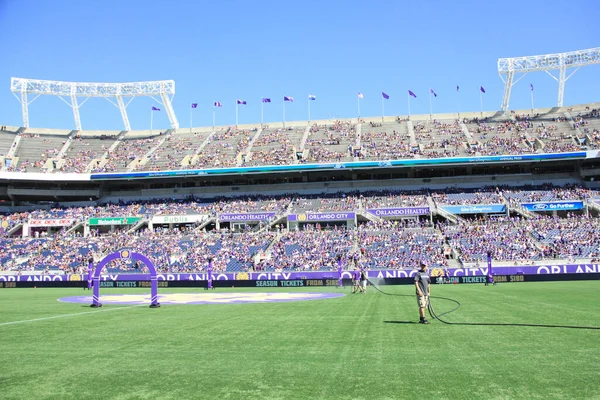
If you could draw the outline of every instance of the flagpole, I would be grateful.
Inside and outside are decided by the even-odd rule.
[[[432,97],[431,88],[429,88],[429,94],[430,110],[430,120],[432,120]]]
[[[480,88],[480,106],[481,116],[483,116],[483,112],[482,97],[482,93]]]
[[[264,126],[264,101],[261,100],[261,128],[265,127]]]
[[[310,104],[311,100],[309,95],[308,100],[308,122],[310,125],[311,115]]]
[[[213,106],[213,122],[212,126],[214,132],[215,129],[215,106]]]
[[[192,117],[193,109],[194,108],[190,107],[190,135],[192,132]]]
[[[236,129],[238,126],[238,102],[236,99]]]
[[[411,111],[410,108],[410,95],[411,94],[407,93],[408,105],[408,116],[410,120]]]
[[[532,110],[531,108],[532,115],[533,117],[534,111],[534,91],[532,88],[531,93],[531,98]]]
[[[285,100],[284,98],[283,105],[283,127],[285,130]]]
[[[153,113],[154,115],[153,111],[155,110],[151,109],[150,127],[150,130],[152,134],[153,126]]]
[[[384,99],[382,94],[382,123],[384,120]]]
[[[460,121],[460,94],[459,89],[457,89],[457,93],[458,105],[458,118]]]
[[[357,101],[358,107],[357,120],[361,121],[360,120],[360,96],[357,95]]]

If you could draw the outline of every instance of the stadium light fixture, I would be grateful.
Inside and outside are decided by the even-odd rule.
[[[498,72],[505,85],[501,109],[506,113],[509,107],[510,98],[512,86],[525,76],[529,72],[541,71],[545,72],[558,82],[558,94],[557,107],[563,107],[565,83],[580,67],[595,64],[600,64],[600,48],[592,48],[594,49],[580,50],[571,52],[522,57],[510,58],[502,58],[498,59]],[[524,73],[520,78],[514,81],[515,73]],[[559,70],[559,76],[555,77],[550,71]],[[567,68],[576,68],[567,76]]]
[[[164,106],[172,128],[178,129],[179,125],[172,106],[172,99],[175,94],[175,84],[174,80],[140,82],[110,83],[68,82],[19,78],[11,77],[11,90],[17,99],[21,103],[23,120],[23,127],[29,127],[29,105],[41,95],[49,95],[58,97],[71,107],[73,111],[76,131],[82,129],[79,109],[90,97],[98,97],[106,99],[120,110],[125,130],[131,130],[126,108],[135,97],[144,96],[150,97]],[[31,100],[27,99],[29,94],[37,95]],[[81,103],[77,102],[79,96],[85,98]],[[128,97],[127,103],[123,100]],[[70,101],[65,100],[66,96]]]

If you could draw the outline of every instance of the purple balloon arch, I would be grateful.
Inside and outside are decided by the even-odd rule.
[[[150,307],[153,308],[160,307],[160,303],[158,303],[158,296],[157,273],[154,264],[145,256],[139,253],[133,252],[129,250],[123,250],[109,254],[99,262],[92,274],[93,288],[93,302],[90,307],[102,307],[102,305],[99,301],[99,293],[101,272],[107,264],[117,259],[132,259],[143,262],[148,268],[150,274],[151,286],[151,302]]]

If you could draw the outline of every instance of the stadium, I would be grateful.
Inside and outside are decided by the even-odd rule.
[[[244,398],[392,399],[403,398],[597,398],[598,336],[600,329],[600,102],[563,104],[568,71],[600,63],[600,48],[497,60],[504,88],[500,109],[433,113],[430,102],[436,91],[429,89],[430,113],[410,114],[412,90],[408,91],[408,114],[386,115],[382,108],[388,94],[381,92],[382,116],[360,117],[360,92],[357,117],[310,120],[311,94],[307,120],[285,121],[285,107],[292,97],[262,98],[263,102],[283,105],[283,122],[263,122],[239,123],[236,99],[236,124],[215,125],[215,101],[212,126],[193,126],[191,105],[189,128],[181,126],[173,103],[175,80],[103,83],[11,78],[10,88],[21,106],[21,126],[0,123],[0,319],[3,396],[11,398]],[[523,73],[546,72],[559,82],[556,106],[536,109],[531,85],[531,109],[510,108],[511,92]],[[39,95],[66,98],[74,116],[74,129],[30,127],[30,105]],[[90,98],[108,99],[118,110],[123,125],[112,130],[86,130],[78,108]],[[127,102],[148,96],[156,102],[149,113],[165,112],[170,128],[132,130]],[[415,298],[415,277],[421,264],[427,264],[431,278],[430,326],[421,326]],[[359,292],[356,271],[364,272],[367,286]]]

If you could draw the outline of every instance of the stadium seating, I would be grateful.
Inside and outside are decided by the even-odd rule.
[[[73,206],[44,205],[32,210],[2,215],[0,270],[70,270],[81,268],[89,254],[99,257],[110,249],[126,247],[143,251],[160,261],[163,270],[191,271],[204,268],[208,253],[215,258],[215,269],[224,271],[333,268],[331,261],[337,253],[349,257],[362,251],[370,257],[362,261],[371,268],[410,268],[420,259],[442,267],[452,261],[469,264],[485,261],[487,249],[492,249],[496,259],[511,261],[598,257],[600,241],[596,214],[600,208],[600,192],[582,187],[542,185],[513,187],[497,186],[474,189],[454,188],[435,190],[382,190],[311,195],[251,196],[236,198],[192,199],[168,199]],[[79,173],[125,171],[146,171],[368,160],[451,157],[559,152],[600,148],[600,111],[585,105],[574,108],[554,108],[542,114],[518,112],[481,118],[474,117],[455,119],[448,115],[379,121],[334,120],[329,122],[289,124],[285,128],[259,127],[153,131],[77,131],[8,127],[0,131],[0,167],[5,171],[49,173]],[[147,230],[148,223],[153,216],[202,214],[214,218],[223,213],[273,212],[279,217],[291,214],[344,211],[360,213],[357,229],[310,225],[288,232],[281,220],[269,231],[263,223],[247,231],[234,233],[226,229],[205,232],[196,225],[166,229],[163,225]],[[68,218],[82,223],[91,218],[121,217],[141,217],[139,226],[121,226],[107,231],[91,227],[89,238],[82,237],[81,229],[61,228],[24,239],[17,228],[30,219]],[[446,205],[506,204],[508,216],[473,220],[466,216],[452,223],[436,215],[436,207]],[[590,203],[591,213],[581,212],[560,216],[516,217],[524,214],[520,203],[578,200]],[[365,214],[369,208],[432,207],[432,215],[393,224]],[[135,268],[126,264],[110,267],[119,270]],[[447,260],[448,248],[454,260]]]
[[[90,255],[98,259],[115,249],[126,248],[143,252],[155,260],[163,272],[187,272],[204,270],[208,256],[213,257],[215,271],[284,270],[320,270],[336,268],[333,261],[341,254],[346,264],[356,257],[363,266],[370,268],[412,268],[423,259],[433,266],[480,263],[485,261],[489,250],[498,261],[524,262],[572,258],[592,259],[600,256],[600,217],[585,211],[525,218],[518,214],[470,219],[432,221],[429,217],[392,221],[362,217],[356,229],[324,223],[307,225],[298,230],[287,231],[280,223],[268,230],[263,223],[239,233],[226,229],[206,231],[195,225],[169,227],[158,225],[152,231],[142,224],[138,229],[126,226],[107,231],[91,228],[89,237],[82,237],[81,230],[70,231],[68,227],[33,237],[20,238],[20,230],[8,237],[12,229],[31,219],[55,219],[66,218],[84,221],[93,217],[137,216],[148,222],[153,216],[202,214],[213,217],[223,213],[272,212],[279,216],[294,213],[345,211],[363,213],[365,209],[378,208],[425,206],[434,202],[441,205],[490,204],[518,204],[522,202],[573,200],[600,201],[600,193],[578,186],[555,187],[549,184],[536,187],[483,187],[472,190],[453,188],[434,191],[410,191],[390,190],[312,195],[256,196],[198,201],[192,198],[176,200],[160,199],[149,201],[76,207],[50,207],[0,216],[4,227],[0,236],[0,270],[19,271],[82,271]],[[109,266],[109,271],[135,271],[135,264],[125,262]]]
[[[0,158],[11,154],[13,163],[7,171],[56,173],[67,172],[83,173],[87,172],[144,171],[288,164],[417,158],[428,158],[566,152],[600,148],[600,122],[598,109],[583,105],[574,108],[555,108],[545,113],[532,115],[526,112],[513,112],[507,115],[479,118],[448,119],[448,115],[426,117],[416,116],[414,120],[398,118],[394,121],[374,122],[339,120],[308,126],[304,124],[288,125],[285,129],[264,127],[248,129],[222,128],[213,133],[209,128],[157,131],[68,131],[64,130],[12,128],[0,131]]]

